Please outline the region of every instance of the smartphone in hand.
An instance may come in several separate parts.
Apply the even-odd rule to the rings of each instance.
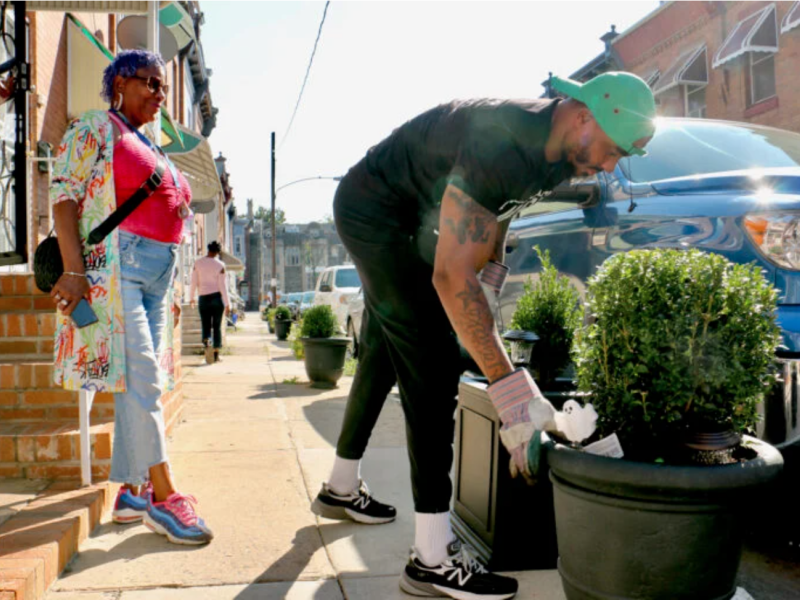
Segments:
[[[98,318],[88,302],[85,298],[82,298],[71,314],[71,317],[78,328],[82,328],[97,322]]]

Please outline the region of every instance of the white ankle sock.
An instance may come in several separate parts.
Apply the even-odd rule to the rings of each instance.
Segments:
[[[359,484],[360,476],[360,460],[356,460],[346,459],[336,456],[332,471],[328,481],[328,486],[336,495],[347,495],[356,490]]]
[[[452,531],[449,512],[443,513],[415,513],[415,548],[422,562],[429,566],[434,566],[443,562],[448,557],[447,546],[456,539]]]

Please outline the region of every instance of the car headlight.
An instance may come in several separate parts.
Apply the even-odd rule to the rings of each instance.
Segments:
[[[781,267],[794,270],[800,270],[800,214],[792,213],[773,213],[771,214],[756,214],[747,216],[744,220],[745,229],[751,240],[759,250],[768,260]]]

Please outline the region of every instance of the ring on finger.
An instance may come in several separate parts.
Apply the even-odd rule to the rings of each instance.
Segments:
[[[61,299],[59,303],[59,304],[63,306],[67,306],[69,303],[67,299]]]
[[[56,293],[55,296],[56,300],[61,300],[61,297],[59,293]]]

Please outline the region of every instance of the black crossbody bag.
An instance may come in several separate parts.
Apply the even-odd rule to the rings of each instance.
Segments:
[[[129,199],[120,206],[99,225],[91,231],[87,239],[88,244],[95,245],[100,243],[150,196],[154,193],[161,184],[166,166],[165,160],[157,154],[157,162],[155,170],[151,175],[133,194]],[[39,244],[34,254],[33,267],[36,286],[43,292],[50,292],[64,271],[63,264],[57,237],[53,235],[54,227],[45,239]]]

